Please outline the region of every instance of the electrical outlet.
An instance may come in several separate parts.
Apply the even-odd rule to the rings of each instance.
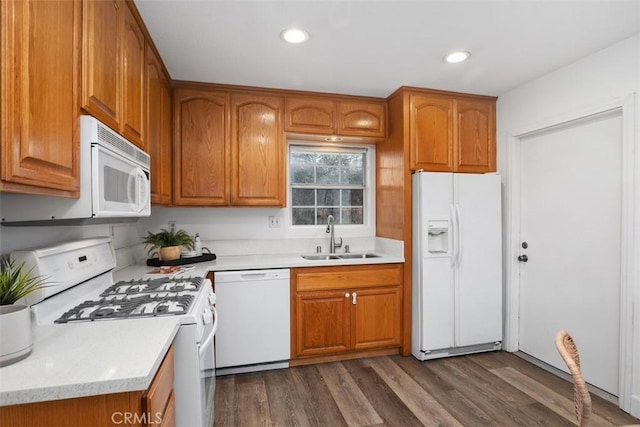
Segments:
[[[277,216],[269,216],[268,218],[269,228],[279,228],[280,226],[280,218]]]
[[[172,232],[174,232],[176,227],[176,220],[169,220],[168,222],[169,226],[169,230]]]

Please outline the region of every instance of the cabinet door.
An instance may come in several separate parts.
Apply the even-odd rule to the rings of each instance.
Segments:
[[[79,100],[78,86],[80,59],[79,53],[81,14],[80,1],[18,1],[9,0],[0,2],[2,39],[1,60],[1,149],[1,190],[77,197],[79,189],[79,127],[78,122]]]
[[[454,139],[453,130],[453,118],[454,100],[451,98],[421,95],[411,95],[410,100],[410,166],[412,170],[422,169],[428,171],[453,171],[453,143]]]
[[[351,350],[351,323],[350,319],[351,305],[350,294],[342,289],[335,291],[299,292],[296,298],[296,333],[295,356],[315,356],[345,352]]]
[[[165,77],[160,61],[151,47],[147,44],[146,61],[146,102],[147,106],[145,132],[146,145],[151,158],[151,201],[156,204],[167,205],[171,204],[171,147],[170,122],[171,118],[170,91],[169,83]]]
[[[340,101],[338,104],[337,134],[348,136],[359,136],[381,138],[386,137],[386,108],[383,102],[378,103],[370,102],[346,102]]]
[[[285,206],[285,172],[286,164],[285,139],[282,126],[283,114],[283,98],[275,96],[269,96],[232,94],[231,130],[231,204],[251,206]]]
[[[173,203],[177,205],[196,206],[213,206],[228,205],[229,201],[228,161],[229,119],[229,94],[187,89],[176,89],[174,93],[174,159],[174,174]]]
[[[332,100],[310,98],[287,97],[285,103],[285,130],[289,132],[297,132],[319,134],[333,134],[335,131],[335,104]]]
[[[146,141],[143,135],[144,108],[145,104],[144,99],[145,47],[145,41],[143,33],[128,6],[124,3],[120,5],[123,12],[122,54],[123,100],[121,127],[122,135],[140,148],[146,150]]]
[[[360,350],[400,345],[401,337],[401,291],[399,287],[360,289],[353,291],[351,300],[353,308],[354,328],[352,347],[356,350]]]
[[[121,73],[122,66],[121,44],[122,20],[123,14],[120,10],[126,4],[115,1],[101,1],[83,0],[82,50],[83,54],[82,65],[83,82],[82,87],[82,108],[116,131],[120,129],[122,84]]]
[[[457,100],[456,109],[457,142],[455,146],[455,171],[478,173],[492,172],[496,170],[495,160],[496,156],[495,127],[495,102],[478,100]]]

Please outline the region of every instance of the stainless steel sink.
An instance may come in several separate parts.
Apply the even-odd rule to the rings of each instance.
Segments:
[[[320,254],[316,254],[318,255],[302,255],[302,258],[308,260],[334,260],[339,259],[338,256],[334,255]]]
[[[375,258],[381,256],[373,253],[363,253],[359,254],[355,253],[343,253],[341,254],[320,254],[306,255],[302,255],[302,258],[308,260],[331,260],[350,259],[354,259]]]
[[[373,253],[364,253],[360,254],[352,253],[344,253],[346,254],[341,254],[337,256],[341,259],[349,259],[370,258],[374,258],[379,257],[381,256]]]

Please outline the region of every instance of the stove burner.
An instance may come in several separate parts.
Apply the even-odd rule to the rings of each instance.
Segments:
[[[200,277],[189,278],[162,278],[142,280],[122,281],[115,284],[107,288],[99,296],[106,297],[116,295],[137,295],[158,292],[198,292],[204,279]]]
[[[105,298],[95,301],[86,301],[71,309],[62,315],[55,323],[66,323],[72,321],[79,321],[107,319],[115,319],[141,317],[147,317],[165,315],[183,315],[188,313],[191,304],[195,297],[193,294],[185,295],[177,295],[177,294],[153,296],[149,294],[141,294],[143,295],[114,300]]]

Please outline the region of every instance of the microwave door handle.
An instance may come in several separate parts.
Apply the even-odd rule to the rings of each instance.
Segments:
[[[129,173],[129,175],[127,181],[126,191],[127,193],[127,200],[130,205],[138,207],[139,203],[135,200],[134,199],[134,195],[131,194],[132,185],[136,185],[135,181],[132,183],[132,179],[133,180],[137,180],[137,169],[135,173]]]
[[[137,197],[137,212],[141,212],[144,208],[146,204],[146,199],[149,193],[149,185],[146,174],[144,172],[141,168],[136,168],[136,177],[138,185]]]

